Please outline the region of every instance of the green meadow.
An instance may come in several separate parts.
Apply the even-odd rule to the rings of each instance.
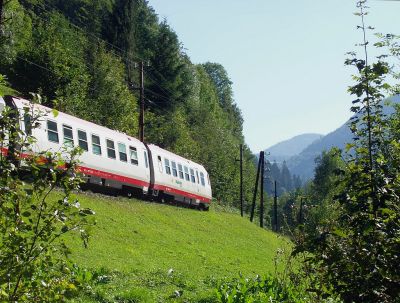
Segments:
[[[275,269],[275,259],[278,248],[284,249],[290,247],[287,240],[271,232],[260,228],[238,214],[213,207],[207,212],[167,205],[141,201],[133,199],[118,198],[89,194],[79,194],[78,198],[82,206],[95,210],[96,225],[91,228],[91,238],[88,248],[84,248],[77,237],[69,236],[67,242],[72,252],[71,258],[79,267],[81,271],[87,270],[94,275],[84,294],[73,302],[216,302],[215,289],[218,282],[231,279],[240,275],[253,278],[256,274],[274,273]]]

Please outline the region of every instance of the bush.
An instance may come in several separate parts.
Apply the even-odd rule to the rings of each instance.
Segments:
[[[81,276],[75,276],[75,271],[68,261],[69,249],[62,240],[65,235],[70,232],[77,232],[86,246],[89,238],[87,227],[91,224],[90,215],[94,213],[89,209],[83,209],[72,193],[79,185],[81,180],[77,172],[77,158],[79,154],[79,150],[69,150],[67,159],[59,153],[54,153],[47,151],[34,154],[31,147],[36,141],[34,137],[26,134],[20,130],[19,123],[22,119],[17,111],[7,108],[1,113],[0,120],[0,230],[0,302],[50,302],[61,301],[66,297],[76,293],[84,281]],[[38,126],[41,114],[35,112],[31,106],[25,109],[24,115],[31,114],[32,127]],[[49,201],[49,194],[57,188],[60,188],[57,201]],[[28,179],[29,183],[22,181]]]

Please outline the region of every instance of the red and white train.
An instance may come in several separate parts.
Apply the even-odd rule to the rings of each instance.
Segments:
[[[61,112],[54,116],[51,109],[37,104],[33,104],[28,101],[17,97],[5,96],[4,99],[0,98],[0,113],[5,106],[18,109],[21,129],[26,132],[31,131],[37,142],[31,148],[35,152],[48,150],[54,152],[61,151],[64,146],[71,147],[78,146],[84,151],[80,158],[81,163],[79,168],[87,180],[85,186],[119,191],[127,195],[143,194],[152,197],[170,202],[174,201],[199,207],[201,209],[208,209],[212,197],[212,193],[209,175],[203,166],[154,145],[144,143],[135,138],[120,132],[109,129]],[[26,107],[45,114],[40,120],[40,126],[30,130],[29,121],[24,113]]]

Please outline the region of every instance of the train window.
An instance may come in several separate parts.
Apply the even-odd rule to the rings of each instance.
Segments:
[[[120,161],[127,162],[127,156],[126,149],[126,145],[122,143],[118,143],[118,149]]]
[[[184,166],[185,178],[187,181],[190,181],[189,172],[189,170],[187,166]]]
[[[101,149],[100,140],[99,136],[95,135],[92,135],[92,148],[93,154],[100,155],[102,154]]]
[[[150,167],[149,166],[147,153],[148,152],[144,151],[144,155],[145,163],[146,168]]]
[[[59,143],[59,139],[58,132],[57,123],[49,120],[47,120],[48,139],[48,140],[54,142]]]
[[[31,135],[32,133],[32,118],[30,114],[26,113],[24,115],[24,121],[25,131],[26,135]]]
[[[173,161],[171,161],[172,165],[172,173],[174,177],[177,177],[178,176],[176,163]]]
[[[130,160],[131,164],[138,165],[137,149],[135,147],[129,146],[130,158]],[[147,159],[146,154],[145,152],[145,156],[146,168],[147,166]]]
[[[184,179],[183,168],[181,164],[178,164],[179,177],[180,179]]]
[[[197,183],[199,184],[200,183],[199,178],[199,174],[197,170],[196,171]]]
[[[84,150],[87,151],[88,151],[88,147],[87,136],[86,132],[81,130],[78,130],[78,139],[79,147]]]
[[[106,138],[107,151],[107,155],[109,158],[116,159],[116,157],[115,146],[114,141],[107,139]]]
[[[200,177],[202,186],[205,186],[205,182],[204,175],[201,171],[200,173]]]
[[[208,184],[211,185],[210,183],[210,179],[208,174],[206,174],[207,176]]]
[[[164,172],[163,171],[163,167],[162,163],[161,156],[158,156],[158,164],[160,173]]]
[[[190,169],[190,174],[192,184],[193,183],[195,183],[195,178],[194,171],[191,167]]]
[[[73,147],[74,143],[73,140],[73,136],[72,127],[67,125],[63,125],[63,132],[64,140],[64,144],[69,147]]]
[[[171,175],[170,161],[168,159],[164,158],[165,168],[166,173],[169,175]]]

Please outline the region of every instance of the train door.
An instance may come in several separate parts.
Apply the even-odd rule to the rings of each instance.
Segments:
[[[145,169],[145,175],[146,179],[150,184],[151,182],[150,165],[148,152],[147,152],[146,148],[142,148],[143,161]],[[145,189],[143,190],[147,192],[148,189]]]
[[[195,185],[196,187],[196,191],[199,195],[200,194],[202,193],[200,185],[200,177],[198,169],[196,167],[195,172],[196,175],[195,176],[196,181],[195,179],[196,183]]]

